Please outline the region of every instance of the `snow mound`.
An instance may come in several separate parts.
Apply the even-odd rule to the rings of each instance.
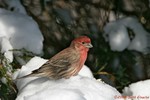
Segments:
[[[149,51],[150,44],[149,43],[150,38],[150,34],[146,31],[137,19],[136,17],[126,17],[124,18],[118,19],[117,21],[113,21],[106,24],[104,28],[104,33],[105,31],[104,36],[105,40],[109,42],[111,49],[111,50],[116,51],[122,51],[126,49],[126,48],[130,50],[133,50],[144,53],[148,53]],[[133,32],[135,36],[133,37],[129,36],[129,34],[128,29],[132,31],[133,31]]]
[[[78,74],[85,77],[93,78],[94,77],[90,69],[85,65],[84,65]]]
[[[43,37],[41,32],[36,22],[30,17],[26,15],[20,13],[12,12],[2,9],[0,9],[0,36],[1,48],[1,52],[5,54],[6,58],[8,58],[10,61],[11,63],[13,60],[13,52],[9,50],[16,49],[23,49],[23,48],[36,54],[41,54],[43,53],[42,48],[43,50]]]
[[[111,49],[111,50],[116,51],[122,51],[127,48],[130,42],[129,36],[127,30],[125,26],[119,23],[115,22],[111,22],[107,24],[104,28],[105,34],[106,32],[105,36],[108,35],[108,39]],[[107,39],[107,37],[104,38]]]
[[[137,100],[150,100],[150,80],[144,80],[146,81],[141,81],[134,83],[133,82],[130,86],[129,84],[129,87],[125,87],[123,90],[123,95],[131,97],[134,97],[130,99]]]
[[[96,100],[111,100],[115,99],[114,96],[121,96],[121,94],[114,88],[100,81],[100,82],[95,79],[92,75],[91,71],[86,67],[88,66],[84,66],[83,68],[77,76],[74,76],[68,79],[52,80],[50,80],[46,78],[41,78],[33,77],[21,79],[16,80],[16,84],[19,91],[18,95],[16,99],[17,100],[95,100],[96,97]],[[14,78],[26,75],[27,74],[31,73],[31,71],[36,69],[38,68],[48,60],[43,59],[39,57],[35,57],[30,60],[30,61],[14,74],[15,77]]]

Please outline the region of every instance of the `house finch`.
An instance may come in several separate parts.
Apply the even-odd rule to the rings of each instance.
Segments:
[[[32,76],[43,77],[47,77],[51,79],[54,79],[69,78],[72,76],[73,76],[77,75],[80,70],[84,64],[87,58],[87,54],[90,48],[94,47],[92,46],[90,38],[89,38],[86,36],[82,36],[77,38],[72,41],[70,46],[67,48],[61,51],[50,59],[38,69],[33,71],[32,73],[26,76],[21,77],[23,78]]]

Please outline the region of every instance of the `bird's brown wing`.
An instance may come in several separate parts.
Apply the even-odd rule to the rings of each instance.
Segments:
[[[53,79],[68,78],[69,78],[69,71],[74,70],[74,69],[72,68],[77,67],[76,62],[78,62],[80,57],[79,56],[75,50],[68,48],[60,52],[53,57],[38,69],[32,72],[33,73],[28,76],[35,76],[48,77]],[[70,54],[71,52],[71,56]]]

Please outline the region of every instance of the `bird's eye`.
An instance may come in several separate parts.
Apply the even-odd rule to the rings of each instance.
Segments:
[[[82,42],[82,44],[85,44],[85,42]]]

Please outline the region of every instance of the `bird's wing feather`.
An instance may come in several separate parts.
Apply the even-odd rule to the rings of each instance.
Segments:
[[[52,67],[50,66],[51,64],[53,68],[54,66],[57,67],[64,67],[69,66],[74,63],[76,63],[79,59],[80,58],[75,50],[71,48],[66,48],[68,49],[65,49],[54,56],[41,67],[41,68],[45,66],[47,66]],[[71,56],[70,54],[71,52]]]
[[[54,76],[58,76],[55,74],[64,74],[61,72],[66,72],[72,65],[73,64],[77,62],[78,60],[79,62],[79,58],[80,58],[77,53],[74,49],[66,48],[68,49],[66,49],[62,51],[57,54],[44,64],[38,69],[33,71],[32,74],[37,74],[44,75],[45,72],[46,74],[46,72]],[[72,54],[73,55],[70,55],[70,51]]]

